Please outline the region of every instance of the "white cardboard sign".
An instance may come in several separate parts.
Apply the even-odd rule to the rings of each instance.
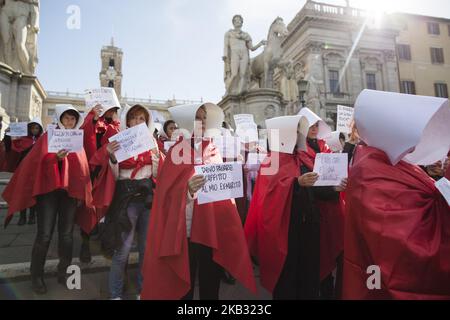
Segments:
[[[450,206],[450,181],[446,178],[444,177],[435,183],[436,188],[437,188],[446,200],[449,206]]]
[[[24,137],[28,136],[28,123],[26,122],[18,122],[16,123],[10,123],[10,126],[9,124],[10,131],[5,134],[11,137]]]
[[[242,162],[230,162],[226,163],[198,166],[195,167],[195,174],[204,176],[206,180],[206,183],[198,193],[198,204],[203,204],[243,197],[243,185]]]
[[[100,88],[96,89],[86,90],[85,96],[85,100],[86,106],[88,110],[92,108],[98,104],[105,108],[115,106],[120,107],[120,104],[113,88]]]
[[[326,153],[318,153],[316,156],[314,170],[312,171],[319,175],[319,179],[314,186],[339,186],[344,178],[348,178],[348,154],[344,153],[340,154]]]
[[[51,131],[51,135],[48,135],[48,153],[57,153],[62,150],[66,150],[70,153],[75,153],[79,152],[83,150],[83,140],[84,130],[66,130],[54,129]]]
[[[134,157],[140,154],[153,149],[156,147],[152,136],[146,124],[143,123],[139,125],[120,132],[114,136],[109,138],[109,142],[118,141],[120,145],[120,149],[115,153],[116,158],[118,162],[122,162],[126,160]]]
[[[241,139],[238,137],[234,137],[230,135],[228,136],[219,136],[214,138],[214,143],[219,150],[222,157],[222,158],[231,159],[236,159],[240,153],[241,151]]]
[[[337,108],[337,127],[336,131],[341,133],[350,134],[351,132],[351,128],[350,128],[354,113],[354,108],[349,107],[340,105],[338,105]]]

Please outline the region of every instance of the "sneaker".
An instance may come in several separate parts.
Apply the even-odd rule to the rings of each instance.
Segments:
[[[109,300],[122,300],[122,298],[120,297],[116,297],[118,298],[112,298]]]
[[[139,294],[137,295],[136,296],[136,300],[141,300],[141,295]]]

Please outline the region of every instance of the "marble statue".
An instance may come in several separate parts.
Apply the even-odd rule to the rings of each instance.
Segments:
[[[299,88],[295,77],[295,73],[292,61],[288,61],[280,64],[281,69],[280,90],[282,94],[285,101],[292,102],[298,102],[300,97]]]
[[[258,79],[261,88],[269,88],[274,89],[273,76],[275,68],[278,66],[282,58],[283,52],[281,45],[284,40],[287,36],[289,32],[282,18],[277,17],[270,26],[268,35],[267,44],[264,49],[263,53],[251,60],[251,71],[253,80]]]
[[[249,34],[243,31],[242,32],[243,20],[242,15],[235,15],[232,20],[234,28],[225,33],[223,62],[225,63],[225,75],[224,75],[227,94],[234,95],[239,95],[247,91],[250,79],[249,67],[250,63],[249,50],[254,51],[266,43],[264,40],[253,46],[252,40]]]
[[[34,75],[37,62],[37,35],[39,31],[39,0],[0,0],[0,60],[15,69],[25,74]]]

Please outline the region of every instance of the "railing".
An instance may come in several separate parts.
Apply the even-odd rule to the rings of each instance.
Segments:
[[[169,99],[165,100],[159,99],[151,99],[136,98],[122,97],[122,101],[129,104],[139,104],[137,103],[146,104],[158,104],[174,106],[174,105],[191,104],[202,103],[204,99],[198,100],[187,100]],[[79,93],[73,93],[68,91],[64,92],[50,91],[46,92],[49,97],[59,97],[63,98],[84,99],[86,95]]]
[[[328,15],[349,16],[357,18],[362,18],[367,16],[367,11],[350,7],[341,6],[326,4],[310,1],[305,5],[305,9],[313,11],[320,14]]]

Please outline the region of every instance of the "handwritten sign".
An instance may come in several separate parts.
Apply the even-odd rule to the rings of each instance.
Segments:
[[[234,137],[230,135],[226,135],[228,136],[219,136],[214,138],[214,143],[220,152],[222,158],[231,159],[236,159],[240,153],[241,149],[241,139],[238,137]]]
[[[12,137],[24,137],[28,136],[28,123],[26,122],[18,122],[16,123],[10,123],[10,131],[5,134],[9,136]]]
[[[195,175],[202,175],[206,178],[206,183],[198,193],[198,204],[203,204],[243,197],[243,185],[242,162],[229,162],[231,163],[213,164],[211,165],[195,166]]]
[[[152,149],[156,147],[152,136],[146,124],[142,123],[129,129],[122,131],[109,139],[109,142],[118,141],[120,145],[120,149],[115,153],[116,158],[118,162],[122,162]]]
[[[348,178],[348,154],[330,154],[320,153],[316,155],[315,164],[313,172],[317,173],[320,177],[314,186],[339,186],[344,178]]]
[[[445,177],[436,182],[435,183],[436,188],[437,188],[446,200],[449,206],[450,206],[450,181],[446,178]]]
[[[116,106],[119,107],[120,105],[116,94],[113,88],[102,88],[98,89],[87,90],[85,93],[85,101],[87,109],[89,109],[97,105],[100,105],[105,108]]]
[[[353,119],[354,112],[354,108],[338,105],[337,108],[337,129],[336,131],[343,133],[350,134],[351,132],[351,128],[350,126]]]
[[[48,153],[57,153],[62,150],[66,150],[70,153],[75,153],[79,152],[83,150],[83,140],[84,130],[66,130],[54,129],[51,131],[51,135],[48,135]]]

